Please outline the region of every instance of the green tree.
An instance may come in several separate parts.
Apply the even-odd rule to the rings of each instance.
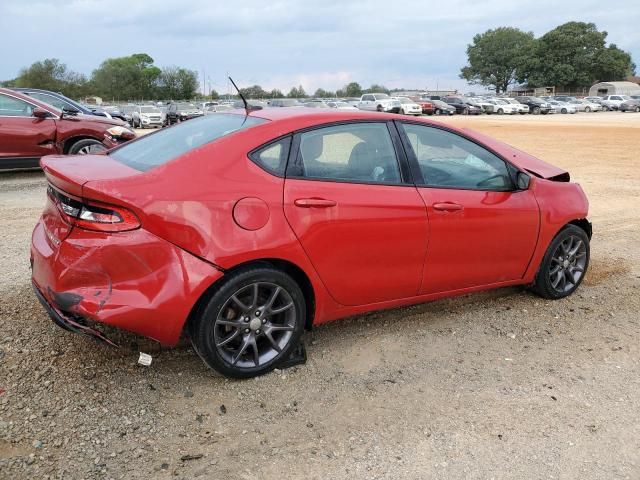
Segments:
[[[589,86],[599,80],[622,80],[632,73],[634,67],[631,56],[613,44],[606,47],[607,31],[598,31],[596,24],[580,22],[568,22],[553,29],[537,40],[534,58],[531,63],[528,81],[531,86],[545,86],[550,85],[566,87],[571,90]]]
[[[70,97],[77,98],[82,96],[85,92],[87,84],[87,80],[85,76],[69,70],[65,64],[54,58],[36,62],[20,71],[18,76],[13,82],[13,86],[18,87],[24,87],[39,88],[53,91],[60,92]]]
[[[211,100],[218,100],[220,97],[219,93],[214,89],[213,88],[210,92],[209,96]]]
[[[331,98],[335,97],[335,93],[330,91],[327,91],[321,88],[318,88],[315,92],[313,96],[316,98]]]
[[[530,60],[535,40],[532,32],[524,32],[516,28],[508,27],[500,27],[474,36],[473,41],[467,48],[468,65],[462,68],[460,76],[471,84],[479,84],[494,89],[498,93],[506,91],[510,85],[524,79],[526,70],[531,64]]]
[[[292,87],[287,96],[290,98],[303,98],[307,97],[307,95],[302,85],[299,85],[299,87]]]
[[[165,99],[180,100],[193,98],[196,94],[199,85],[197,72],[174,66],[170,66],[162,68],[158,81],[158,95]]]
[[[149,99],[157,97],[157,83],[161,73],[160,69],[153,65],[153,58],[143,52],[126,57],[111,58],[104,61],[92,74],[92,83],[97,94],[109,98],[126,99],[130,100],[139,99]]]
[[[267,97],[269,94],[261,86],[257,85],[253,85],[253,86],[245,88],[240,89],[241,93],[247,98],[258,99]]]
[[[362,94],[362,88],[359,83],[355,82],[351,82],[343,87],[340,92],[344,97],[360,97]],[[338,92],[335,93],[338,94]]]
[[[362,92],[365,93],[390,93],[389,89],[381,85],[375,84],[373,84],[367,89]]]
[[[277,89],[272,89],[270,93],[269,91],[269,97],[272,98],[284,98],[285,96],[281,90]]]

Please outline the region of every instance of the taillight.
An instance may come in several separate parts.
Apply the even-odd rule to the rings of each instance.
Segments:
[[[140,222],[134,213],[123,207],[92,201],[85,200],[70,196],[49,186],[48,189],[48,195],[52,202],[56,205],[62,216],[69,224],[88,230],[107,232],[119,232],[137,229],[140,227]]]

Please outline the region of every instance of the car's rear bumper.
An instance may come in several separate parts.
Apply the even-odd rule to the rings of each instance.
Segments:
[[[223,275],[221,271],[204,261],[142,229],[114,234],[108,234],[73,228],[67,238],[58,241],[41,220],[34,229],[31,248],[32,280],[39,297],[56,323],[69,330],[103,339],[99,330],[89,326],[94,322],[140,334],[168,345],[176,344],[192,308],[208,287]]]

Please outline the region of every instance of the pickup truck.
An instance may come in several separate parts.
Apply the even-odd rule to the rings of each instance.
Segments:
[[[614,110],[618,110],[621,104],[626,101],[632,99],[626,95],[610,95],[608,96],[604,96],[602,100],[603,110],[605,111]]]
[[[363,94],[357,106],[359,109],[363,110],[394,113],[399,113],[401,108],[401,104],[399,100],[389,97],[389,95],[382,93],[374,93],[370,94]]]

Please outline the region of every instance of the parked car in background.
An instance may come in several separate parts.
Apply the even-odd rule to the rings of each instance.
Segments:
[[[347,102],[341,101],[331,101],[327,102],[328,107],[333,108],[340,110],[357,110],[359,109],[355,106]]]
[[[198,107],[192,103],[184,102],[170,102],[167,106],[165,124],[168,126],[183,121],[198,117],[203,116],[204,112]]]
[[[399,113],[406,115],[422,115],[422,107],[417,103],[411,99],[407,97],[392,97],[399,101],[401,105]]]
[[[136,128],[161,128],[164,124],[166,118],[164,118],[161,110],[155,106],[151,105],[137,105],[132,112],[132,126]]]
[[[231,105],[227,104],[220,104],[210,108],[204,113],[221,112],[227,111],[233,109],[246,109],[243,101],[239,100],[235,101]],[[252,108],[257,109],[262,109],[267,107],[268,105],[265,101],[250,99],[246,101]]]
[[[606,111],[614,110],[618,110],[621,104],[626,101],[631,99],[629,96],[623,95],[611,95],[607,96],[604,96],[602,100],[603,110]]]
[[[126,122],[132,125],[132,115],[136,105],[128,104],[130,105],[123,105],[119,107],[122,114]]]
[[[115,105],[101,105],[101,110],[109,114],[112,118],[116,118],[123,121],[128,123],[128,121],[125,114],[121,111],[120,107],[119,107]]]
[[[463,115],[478,115],[482,113],[482,109],[473,105],[468,104],[465,100],[459,97],[445,97],[441,100],[456,109],[456,113]]]
[[[602,111],[603,108],[601,104],[590,101],[586,99],[578,99],[568,102],[573,105],[579,112],[587,112],[587,113],[591,112]]]
[[[317,101],[312,101],[306,102],[303,104],[305,107],[312,108],[329,108],[329,107],[324,101],[320,101],[316,100]]]
[[[374,93],[370,94],[363,94],[357,107],[362,110],[383,112],[392,113],[399,113],[401,108],[401,104],[399,100],[393,99],[388,95],[384,93]]]
[[[529,109],[528,105],[523,104],[519,102],[513,98],[501,98],[501,100],[505,101],[511,104],[516,106],[517,108],[518,113],[522,115],[529,113]]]
[[[414,100],[422,109],[422,113],[428,115],[433,115],[435,108],[432,101],[430,100],[426,100],[414,99]]]
[[[640,100],[634,100],[636,99],[630,99],[625,101],[620,104],[619,109],[622,112],[640,112]]]
[[[566,114],[574,114],[578,112],[575,106],[569,103],[555,100],[552,100],[548,102],[553,109],[555,113]]]
[[[504,99],[498,98],[494,98],[494,99],[486,101],[494,106],[493,107],[492,111],[487,113],[494,113],[498,115],[504,115],[502,114],[512,115],[520,113],[519,107],[515,104],[513,104],[508,101]]]
[[[172,346],[185,336],[206,365],[229,377],[252,378],[280,367],[298,346],[305,329],[344,317],[499,287],[525,285],[546,300],[562,299],[577,291],[589,268],[591,229],[586,196],[578,184],[570,182],[568,172],[491,138],[419,118],[408,119],[379,113],[326,111],[321,116],[303,108],[279,112],[267,108],[258,112],[210,115],[144,136],[105,155],[94,155],[86,162],[52,155],[42,160],[49,181],[45,211],[35,226],[31,241],[32,280],[36,296],[58,325],[103,341],[110,341],[104,326],[122,328]],[[541,301],[536,308],[551,313],[556,309]]]
[[[590,102],[595,103],[602,105],[603,99],[602,97],[598,96],[588,96],[583,99]]]
[[[441,100],[430,100],[434,107],[433,114],[436,115],[454,115],[456,112],[456,108]]]
[[[16,87],[12,89],[25,95],[27,95],[52,106],[60,110],[65,110],[71,113],[81,113],[85,115],[92,115],[110,118],[112,116],[97,106],[92,106],[90,107],[69,98],[59,93],[47,90],[22,87]]]
[[[519,102],[529,107],[529,113],[534,115],[543,114],[548,114],[552,109],[550,105],[542,99],[534,96],[520,96],[515,98]]]
[[[0,88],[0,169],[38,168],[40,157],[52,154],[83,154],[103,151],[116,146],[135,137],[135,133],[127,127],[121,120],[92,115],[85,115],[63,111],[35,98],[10,89]]]
[[[572,96],[562,95],[556,95],[558,96],[554,96],[550,99],[562,102],[570,103],[571,101],[576,100],[576,97]]]
[[[219,105],[219,102],[215,101],[205,101],[200,104],[200,109],[204,111],[211,110],[209,109],[214,109],[215,111],[215,107]]]
[[[269,104],[270,107],[300,107],[304,106],[301,102],[296,99],[273,99]]]
[[[491,113],[493,110],[493,105],[486,100],[480,97],[465,97],[464,101],[468,104],[481,108],[482,113]]]

